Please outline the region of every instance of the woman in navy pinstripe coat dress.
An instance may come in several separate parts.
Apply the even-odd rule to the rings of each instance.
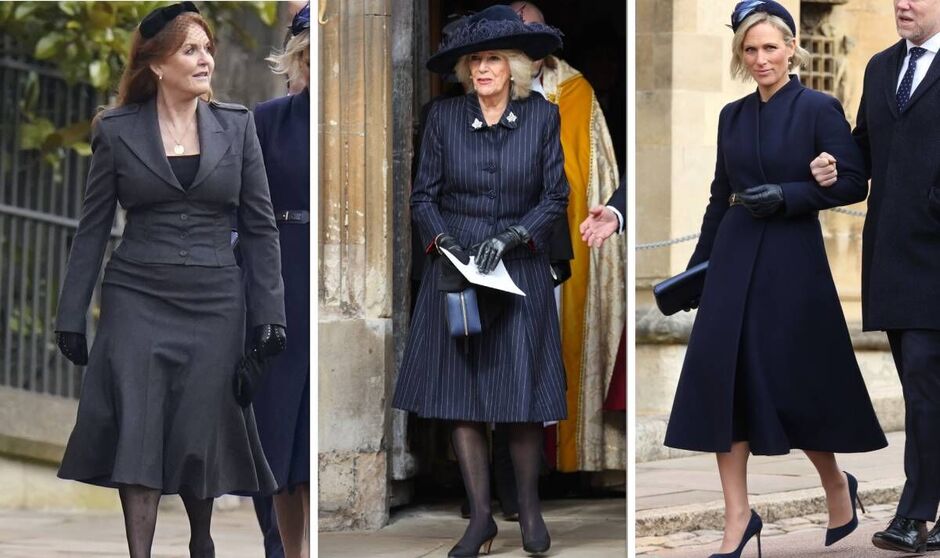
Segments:
[[[558,109],[538,95],[528,96],[533,58],[542,58],[561,44],[557,30],[544,26],[526,26],[508,6],[494,6],[467,18],[427,63],[430,70],[444,73],[455,70],[469,92],[464,96],[440,101],[432,107],[426,124],[418,171],[411,197],[413,217],[424,246],[475,255],[482,271],[490,270],[500,259],[526,296],[517,296],[477,287],[484,332],[466,339],[451,337],[445,324],[445,291],[462,290],[463,286],[453,287],[455,271],[445,257],[436,257],[425,271],[393,402],[394,407],[429,417],[454,421],[453,443],[470,502],[471,518],[467,531],[448,556],[477,556],[481,548],[487,552],[497,530],[490,511],[488,455],[485,426],[488,422],[510,423],[510,448],[519,490],[520,524],[526,551],[546,551],[551,543],[540,510],[537,488],[541,456],[541,422],[566,418],[565,381],[548,255],[545,249],[554,221],[566,211],[568,191],[559,134]]]

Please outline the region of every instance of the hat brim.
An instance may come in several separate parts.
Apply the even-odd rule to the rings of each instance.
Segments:
[[[428,59],[426,66],[430,71],[444,74],[453,72],[457,63],[461,56],[472,53],[490,50],[520,50],[533,60],[539,60],[550,54],[561,47],[562,43],[559,37],[554,33],[537,31],[531,31],[520,34],[503,36],[458,46],[450,49],[441,50]]]

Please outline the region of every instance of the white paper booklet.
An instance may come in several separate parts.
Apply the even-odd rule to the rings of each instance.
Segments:
[[[482,274],[477,269],[474,256],[470,256],[470,260],[468,264],[464,265],[450,252],[445,249],[441,249],[444,254],[470,283],[507,292],[522,296],[526,296],[524,292],[516,285],[510,276],[503,262],[500,260],[494,270],[488,274]]]

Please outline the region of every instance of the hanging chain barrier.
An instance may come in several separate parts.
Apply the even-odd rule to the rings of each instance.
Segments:
[[[671,246],[697,239],[700,235],[696,233],[683,236],[673,239],[640,244],[635,247],[636,251],[657,249]],[[848,215],[862,218],[866,217],[866,213],[863,211],[847,209],[840,207],[830,208],[831,211]]]

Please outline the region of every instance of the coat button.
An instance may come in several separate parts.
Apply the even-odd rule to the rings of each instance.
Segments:
[[[187,238],[188,234],[186,231],[184,231],[180,233],[179,237],[180,239],[184,239]]]
[[[181,250],[180,249],[179,254],[181,257],[185,257],[189,254],[187,250]]]
[[[486,194],[487,197],[493,199],[496,197],[495,191],[491,191],[493,190],[489,191]]]
[[[188,219],[188,215],[186,214],[180,214],[180,220],[185,221]]]

